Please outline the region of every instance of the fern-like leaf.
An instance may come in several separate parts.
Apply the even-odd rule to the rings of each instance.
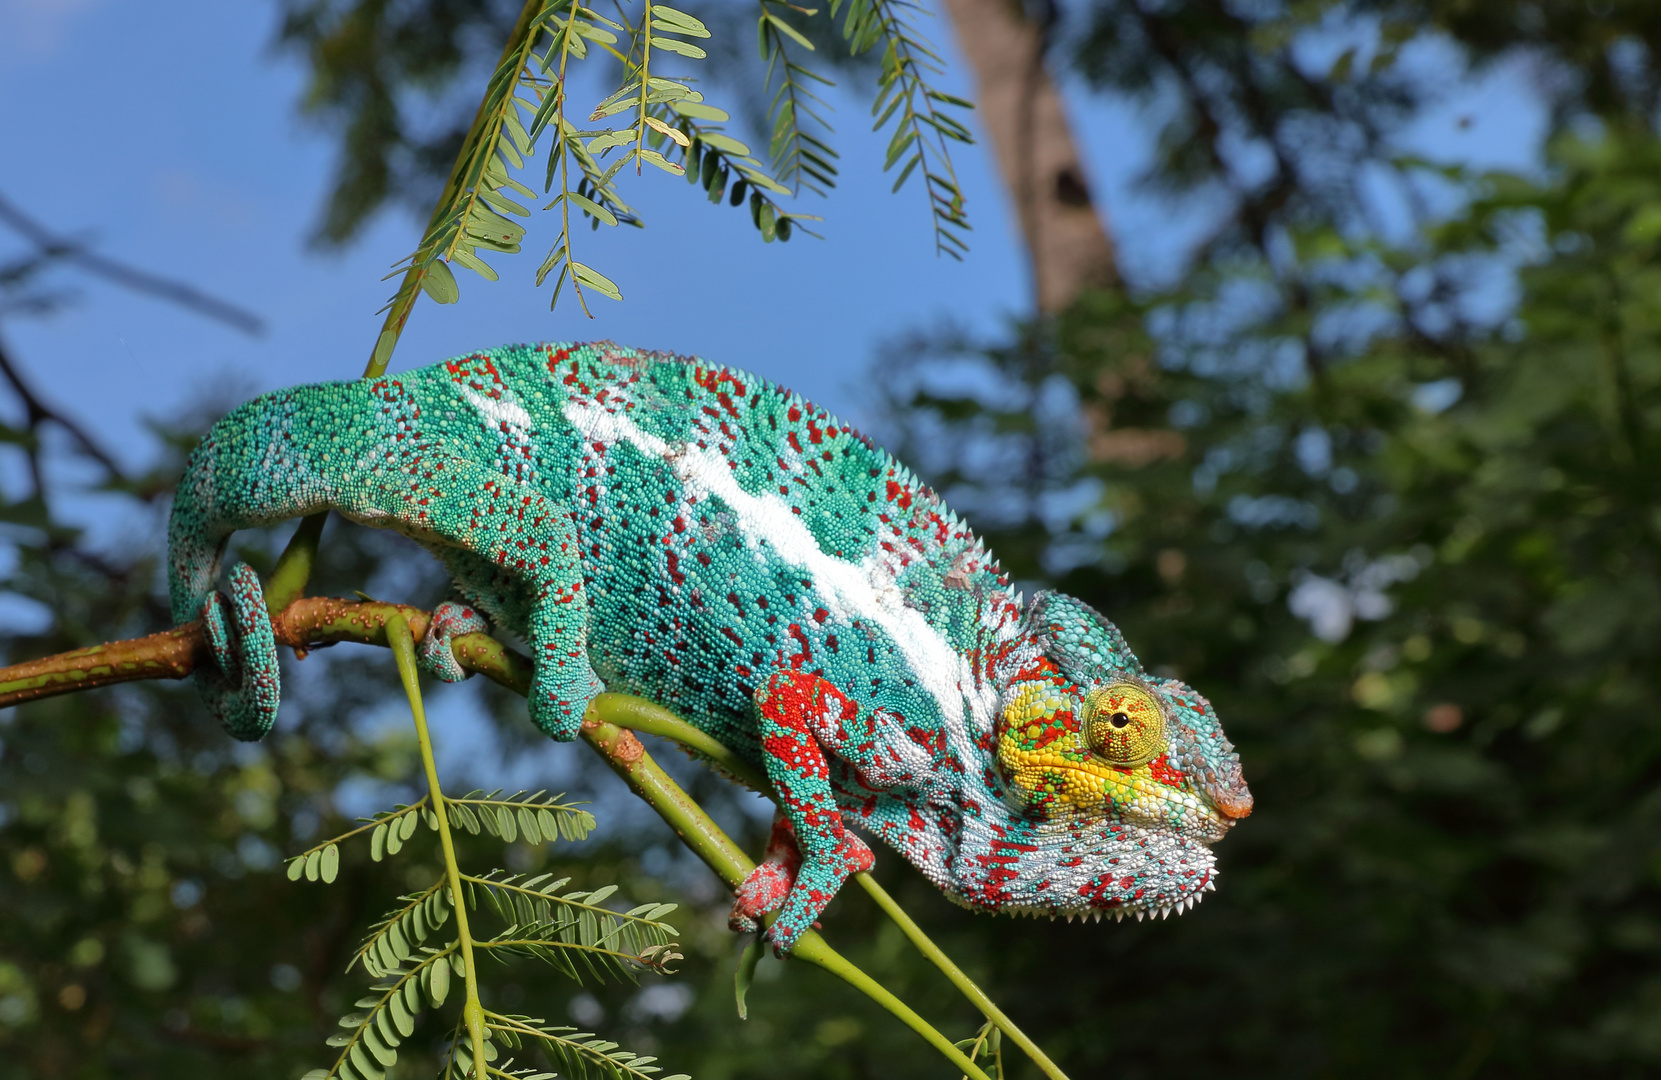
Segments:
[[[611,978],[635,981],[643,970],[666,972],[681,955],[672,948],[677,929],[661,920],[676,908],[673,904],[646,904],[622,913],[601,906],[615,891],[615,885],[591,891],[560,892],[569,881],[544,874],[529,878],[496,870],[484,876],[463,875],[471,907],[482,901],[506,925],[502,931],[477,946],[494,954],[521,955],[544,961],[580,983],[587,977],[602,981]]]
[[[617,1044],[567,1026],[549,1026],[540,1019],[522,1015],[504,1015],[486,1012],[486,1025],[493,1038],[512,1048],[518,1048],[526,1042],[539,1043],[569,1080],[691,1080],[687,1073],[658,1077],[662,1069],[653,1056],[641,1056],[620,1048]]]

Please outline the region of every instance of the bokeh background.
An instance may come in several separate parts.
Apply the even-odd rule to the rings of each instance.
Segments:
[[[1023,586],[1059,585],[1109,613],[1147,664],[1210,695],[1240,751],[1259,809],[1221,845],[1221,890],[1180,919],[1103,927],[981,919],[953,909],[895,857],[878,855],[882,879],[1073,1076],[1641,1076],[1661,1067],[1661,739],[1657,722],[1661,272],[1661,11],[1646,0],[1069,1],[1008,11],[1045,31],[1044,71],[1062,95],[1093,202],[1081,220],[1112,238],[1099,274],[1040,312],[1032,284],[1047,255],[1023,230],[991,137],[956,158],[975,231],[963,263],[936,257],[920,192],[892,194],[868,120],[870,66],[838,61],[823,11],[814,19],[842,159],[833,196],[803,201],[826,237],[763,245],[741,214],[663,176],[627,187],[648,228],[589,236],[591,261],[621,284],[625,303],[549,311],[526,258],[499,260],[501,283],[463,279],[459,306],[418,305],[395,367],[516,340],[602,338],[708,356],[794,387],[879,436],[966,511]],[[223,409],[261,389],[360,372],[392,284],[380,278],[410,248],[516,4],[454,1],[138,5],[117,0],[0,1],[0,350],[16,379],[0,388],[0,625],[6,662],[161,628],[168,622],[158,571],[167,494],[192,439]],[[0,714],[0,1076],[296,1075],[327,1060],[322,1040],[359,990],[343,958],[412,868],[349,859],[335,887],[287,884],[278,860],[353,816],[411,795],[414,755],[384,654],[344,646],[289,665],[281,730],[259,748],[229,745],[185,688],[135,685]],[[821,973],[765,960],[747,1022],[735,1019],[724,895],[649,814],[576,750],[535,741],[519,701],[470,684],[434,694],[441,766],[461,783],[563,790],[594,801],[602,826],[584,845],[476,847],[468,857],[680,902],[687,959],[674,980],[585,988],[517,969],[495,985],[502,1005],[602,1032],[698,1077],[941,1075],[926,1046]],[[859,895],[845,896],[826,919],[832,941],[956,1035],[975,1017]],[[317,589],[426,603],[443,597],[442,577],[398,537],[334,526]],[[259,316],[257,336],[88,271],[86,251],[193,286]],[[743,117],[760,101],[747,7],[697,7],[732,48],[706,92]],[[686,784],[754,848],[766,824],[759,803],[680,763]],[[954,93],[979,85],[952,32],[970,23],[931,19]],[[240,555],[264,570],[287,536],[241,540]]]

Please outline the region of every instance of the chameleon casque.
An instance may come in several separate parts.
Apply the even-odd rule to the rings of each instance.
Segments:
[[[1048,591],[1024,603],[982,544],[932,491],[864,437],[811,404],[754,376],[693,360],[599,344],[511,346],[388,377],[282,389],[239,407],[210,430],[191,457],[170,517],[170,590],[175,621],[201,620],[218,665],[195,676],[209,707],[236,738],[259,739],[274,722],[279,691],[275,643],[257,577],[245,564],[231,570],[227,598],[214,585],[229,534],[326,509],[411,536],[446,564],[462,602],[442,605],[421,647],[422,664],[445,681],[465,676],[450,651],[451,636],[486,628],[476,609],[532,646],[531,719],[554,740],[574,739],[591,698],[608,689],[655,699],[765,771],[782,799],[766,858],[737,892],[732,925],[753,930],[766,911],[779,911],[768,936],[787,952],[872,852],[848,825],[881,837],[954,900],[972,909],[1036,915],[1170,914],[1215,887],[1213,844],[1253,807],[1237,757],[1208,702],[1184,683],[1147,674],[1115,626],[1082,602]]]

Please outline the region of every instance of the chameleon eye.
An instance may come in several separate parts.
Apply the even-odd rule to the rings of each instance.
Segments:
[[[1082,711],[1083,729],[1091,749],[1109,764],[1123,768],[1135,767],[1150,761],[1166,748],[1163,711],[1154,695],[1142,686],[1131,683],[1118,683],[1092,691],[1086,698]]]

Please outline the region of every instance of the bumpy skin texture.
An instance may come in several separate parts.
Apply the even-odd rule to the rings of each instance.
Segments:
[[[606,687],[662,702],[766,772],[783,799],[768,858],[739,892],[732,921],[744,928],[777,909],[770,939],[787,951],[871,853],[849,825],[881,837],[955,900],[974,909],[1044,915],[1165,914],[1193,903],[1216,879],[1210,846],[1252,808],[1237,757],[1206,700],[1179,681],[1149,677],[1111,623],[1073,598],[1044,592],[1025,605],[985,548],[933,493],[864,437],[803,400],[743,372],[601,344],[504,347],[396,376],[283,390],[244,405],[215,426],[192,456],[170,525],[170,580],[175,620],[211,615],[220,669],[198,676],[208,704],[238,738],[259,738],[276,716],[275,648],[253,574],[236,569],[229,626],[213,583],[230,533],[333,507],[349,519],[409,534],[445,563],[465,604],[532,643],[535,677],[528,704],[534,722],[556,740],[575,738],[587,703]],[[453,679],[448,636],[478,627],[461,604],[445,610],[423,650],[429,669]]]

